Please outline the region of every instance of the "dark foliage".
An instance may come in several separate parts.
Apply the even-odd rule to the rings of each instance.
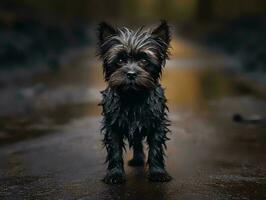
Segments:
[[[2,68],[9,69],[17,67],[26,67],[31,66],[36,67],[39,63],[47,65],[50,67],[55,67],[59,65],[60,58],[66,50],[76,47],[85,46],[83,45],[88,44],[87,29],[84,24],[79,23],[65,24],[58,22],[47,22],[44,20],[34,19],[34,17],[22,17],[18,16],[16,19],[8,23],[0,19],[0,69]]]
[[[208,34],[207,35],[204,40],[206,44],[224,51],[229,55],[234,57],[241,61],[241,66],[243,66],[243,70],[247,72],[256,72],[260,73],[262,72],[266,73],[266,50],[265,46],[266,38],[265,40],[266,28],[266,22],[265,17],[243,17],[235,20],[216,31],[214,31]]]

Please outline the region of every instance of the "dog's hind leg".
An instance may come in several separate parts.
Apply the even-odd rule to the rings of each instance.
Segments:
[[[143,138],[141,137],[136,137],[135,139],[134,137],[133,146],[133,157],[132,159],[128,161],[128,165],[131,166],[143,166],[145,162],[144,161],[145,156],[144,153],[143,148],[143,144],[142,142]]]
[[[124,143],[123,142],[123,137],[119,134],[114,134],[116,133],[110,131],[106,131],[103,142],[107,150],[107,154],[106,161],[108,164],[107,173],[103,180],[105,183],[110,184],[118,184],[124,182],[125,182],[125,174],[123,164],[123,160],[122,156]]]

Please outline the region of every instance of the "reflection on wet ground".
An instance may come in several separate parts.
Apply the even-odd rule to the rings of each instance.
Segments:
[[[26,82],[7,85],[1,88],[0,113],[0,199],[133,199],[163,199],[167,200],[176,199],[266,199],[266,163],[265,159],[266,125],[262,123],[252,124],[236,123],[231,119],[235,112],[247,117],[254,116],[265,117],[266,109],[265,95],[252,84],[242,80],[229,67],[235,63],[218,54],[212,54],[178,38],[173,43],[173,60],[168,62],[163,75],[162,83],[166,90],[166,94],[168,98],[172,123],[167,153],[167,167],[174,179],[169,183],[149,183],[145,178],[145,169],[126,167],[127,184],[119,186],[112,186],[106,185],[100,181],[105,171],[104,159],[105,153],[102,149],[99,131],[100,121],[100,109],[97,105],[100,99],[99,91],[103,89],[105,84],[102,80],[102,71],[98,61],[85,53],[56,72],[38,76]],[[125,154],[125,164],[132,154],[128,150]]]

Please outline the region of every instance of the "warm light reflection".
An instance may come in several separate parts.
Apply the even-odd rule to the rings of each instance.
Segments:
[[[162,84],[166,89],[166,95],[168,99],[170,104],[173,104],[181,106],[185,105],[188,106],[195,106],[199,104],[202,97],[200,80],[200,76],[201,72],[198,70],[190,70],[174,68],[170,68],[172,69],[166,69],[163,75]]]

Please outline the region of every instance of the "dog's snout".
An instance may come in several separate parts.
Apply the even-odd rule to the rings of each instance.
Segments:
[[[132,80],[133,79],[135,79],[137,75],[137,73],[135,71],[131,70],[127,72],[127,77]]]

